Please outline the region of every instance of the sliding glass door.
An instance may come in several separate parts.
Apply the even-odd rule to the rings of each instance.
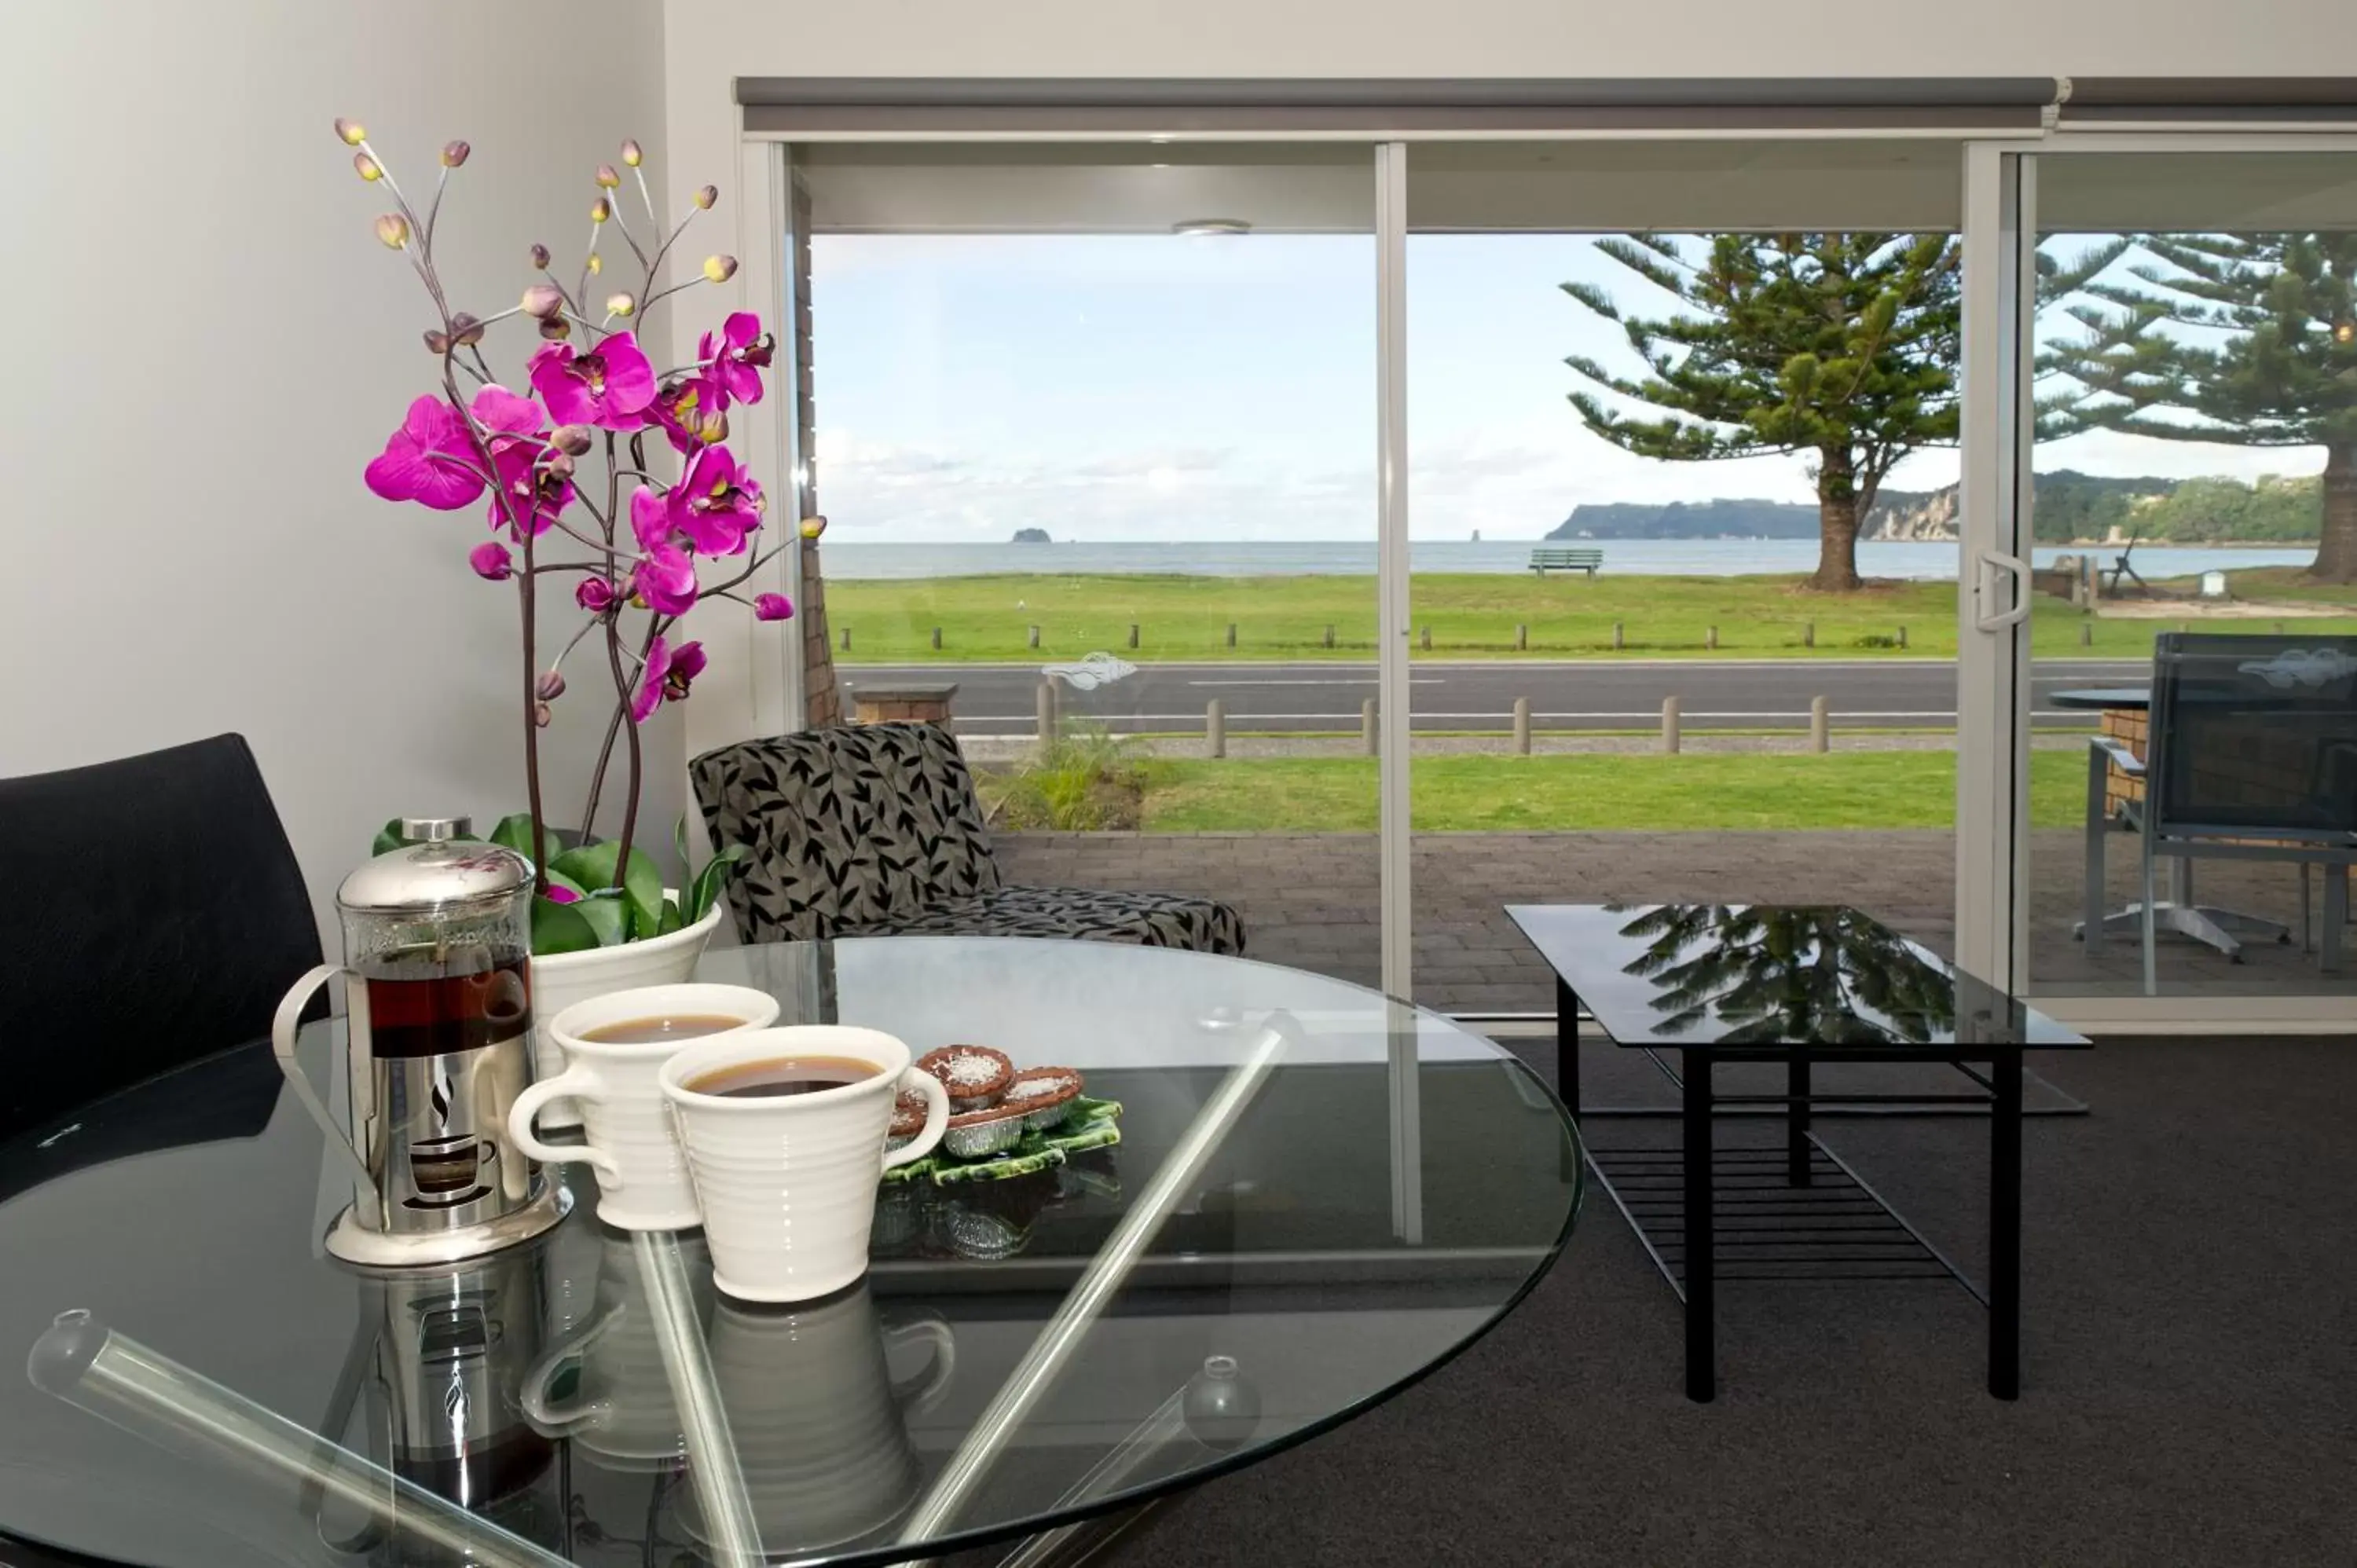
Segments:
[[[1039,897],[1042,931],[1092,919],[1146,922],[1156,940],[1220,946],[1371,985],[1381,980],[1376,763],[1363,727],[1376,688],[1376,345],[1373,152],[1370,147],[1148,142],[1123,144],[817,144],[794,151],[812,234],[809,290],[817,506],[831,519],[823,546],[826,650],[848,717],[934,717],[951,727],[977,782],[1005,881],[1066,891]]]

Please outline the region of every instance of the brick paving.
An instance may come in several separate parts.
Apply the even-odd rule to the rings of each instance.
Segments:
[[[1502,912],[1508,903],[1710,901],[1856,904],[1944,955],[1953,951],[1954,846],[1949,831],[1712,832],[1425,832],[1413,844],[1415,1001],[1451,1012],[1548,1012],[1553,1006],[1550,976]],[[997,835],[999,865],[1009,882],[1197,893],[1231,902],[1244,918],[1252,955],[1372,986],[1379,983],[1377,842],[1372,833],[1019,833]],[[2113,938],[2092,959],[2069,934],[2081,897],[2082,840],[2072,831],[2033,835],[2033,978],[2065,989],[2134,990],[2141,970],[2134,940]],[[2292,945],[2254,944],[2240,965],[2183,939],[2163,938],[2163,979],[2215,993],[2357,992],[2350,974],[2321,982],[2314,961]],[[2298,925],[2298,874],[2291,865],[2204,863],[2199,869],[2201,899]],[[2108,880],[2112,908],[2133,897],[2134,840],[2112,840]]]

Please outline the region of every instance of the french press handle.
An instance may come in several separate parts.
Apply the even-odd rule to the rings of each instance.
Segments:
[[[357,1181],[356,1201],[373,1205],[375,1191],[374,1179],[359,1147],[337,1123],[325,1103],[318,1098],[296,1056],[296,1036],[302,1014],[314,993],[338,973],[352,973],[340,964],[322,963],[311,969],[295,983],[277,1008],[271,1031],[274,1053],[281,1070],[297,1097],[326,1133],[329,1145],[348,1159]]]

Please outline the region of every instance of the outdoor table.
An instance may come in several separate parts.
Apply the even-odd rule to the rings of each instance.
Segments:
[[[1586,1122],[1581,1142],[1593,1169],[1684,1305],[1687,1397],[1704,1402],[1716,1397],[1715,1305],[1718,1279],[1953,1277],[1989,1309],[1986,1389],[1997,1399],[2018,1398],[2019,1380],[2019,1260],[2023,1048],[2086,1048],[2089,1041],[1851,908],[1695,905],[1513,905],[1507,911],[1556,973],[1559,1096],[1579,1115],[1577,1054],[1582,1005],[1615,1045],[1645,1052],[1680,1089],[1682,1135],[1677,1150],[1600,1148]],[[1818,1063],[1934,1063],[1953,1068],[1986,1090],[1991,1142],[1989,1259],[1985,1283],[1975,1283],[1811,1132],[1812,1083],[1812,1065]],[[1714,1105],[1782,1104],[1785,1134],[1781,1149],[1717,1149],[1713,1128]],[[1713,1069],[1727,1063],[1776,1063],[1786,1068],[1782,1094],[1714,1094]],[[1922,1102],[1932,1096],[1843,1093],[1839,1100]],[[1673,1048],[1683,1058],[1674,1072],[1660,1054]]]
[[[1071,940],[896,936],[713,951],[697,975],[776,995],[783,1022],[868,1025],[925,1050],[957,1040],[991,1043],[1024,1065],[1079,1068],[1089,1097],[1119,1102],[1120,1142],[1010,1180],[886,1184],[864,1280],[826,1298],[757,1306],[716,1293],[700,1232],[630,1234],[597,1225],[587,1166],[562,1165],[572,1213],[546,1237],[455,1266],[361,1273],[325,1257],[319,1240],[350,1185],[261,1042],[188,1067],[0,1146],[0,1348],[40,1380],[0,1379],[0,1555],[170,1567],[449,1561],[488,1564],[897,1564],[1019,1538],[1022,1562],[1066,1561],[1098,1540],[1088,1523],[1258,1461],[1352,1419],[1440,1366],[1500,1322],[1559,1256],[1583,1181],[1572,1127],[1539,1077],[1486,1038],[1363,988],[1278,966],[1183,950]],[[310,1026],[298,1052],[317,1079],[341,1057],[341,1020]]]

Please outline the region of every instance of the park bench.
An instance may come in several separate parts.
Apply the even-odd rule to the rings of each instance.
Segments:
[[[1550,570],[1585,571],[1592,579],[1603,564],[1604,553],[1601,548],[1543,545],[1533,550],[1529,565],[1533,572],[1543,576]]]

